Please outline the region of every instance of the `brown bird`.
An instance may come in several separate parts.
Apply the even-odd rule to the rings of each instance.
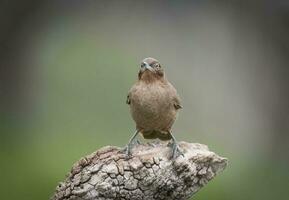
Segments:
[[[142,133],[143,137],[149,139],[172,140],[172,145],[173,151],[172,156],[175,158],[179,149],[175,137],[172,135],[171,130],[172,126],[176,119],[178,110],[182,108],[179,97],[176,90],[170,82],[166,79],[163,68],[157,60],[153,58],[145,58],[141,63],[141,67],[138,76],[138,81],[133,85],[128,94],[126,103],[130,105],[130,112],[136,124],[136,129],[135,133],[129,142],[126,148],[126,153],[130,156],[132,147],[135,143],[134,141],[138,133]]]

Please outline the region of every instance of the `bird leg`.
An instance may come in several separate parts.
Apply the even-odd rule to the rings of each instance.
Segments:
[[[124,150],[125,150],[127,156],[128,154],[128,156],[131,155],[131,151],[133,147],[135,144],[135,141],[137,136],[139,132],[139,130],[136,130],[134,134],[130,139],[128,144],[127,145]],[[139,143],[139,142],[137,139],[136,143],[140,144]]]
[[[183,154],[180,149],[177,143],[177,141],[171,132],[169,131],[170,136],[171,134],[172,142],[172,158],[175,159],[179,156],[182,155],[183,155]]]

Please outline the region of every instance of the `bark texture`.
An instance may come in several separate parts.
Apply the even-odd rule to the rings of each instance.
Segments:
[[[224,170],[227,165],[227,160],[210,151],[205,145],[192,143],[180,142],[179,145],[183,154],[174,160],[171,159],[171,148],[164,143],[152,143],[144,145],[137,145],[132,152],[132,156],[128,157],[117,147],[105,147],[83,158],[75,164],[64,182],[61,182],[56,189],[55,193],[51,200],[184,200],[189,198],[219,173]]]

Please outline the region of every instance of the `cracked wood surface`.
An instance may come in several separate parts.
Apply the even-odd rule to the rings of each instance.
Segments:
[[[205,145],[185,142],[180,142],[179,145],[183,154],[174,160],[170,159],[171,149],[166,143],[154,143],[137,145],[132,152],[132,156],[128,157],[122,152],[120,148],[111,146],[105,147],[79,160],[72,168],[65,181],[60,183],[57,187],[54,195],[50,200],[163,200],[184,200],[189,198],[219,173],[224,170],[227,165],[227,160],[210,151]]]

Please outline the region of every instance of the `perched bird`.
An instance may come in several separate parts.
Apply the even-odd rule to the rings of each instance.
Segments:
[[[172,155],[175,158],[179,150],[177,144],[175,137],[172,135],[171,130],[172,126],[176,119],[178,110],[182,108],[179,97],[176,90],[170,82],[166,79],[163,68],[157,60],[149,57],[144,59],[141,63],[140,70],[138,74],[138,80],[128,92],[126,103],[130,105],[130,112],[136,124],[136,130],[133,136],[130,140],[126,148],[126,153],[130,156],[132,147],[135,143],[135,139],[139,132],[146,139],[172,140],[172,146],[173,150]]]

